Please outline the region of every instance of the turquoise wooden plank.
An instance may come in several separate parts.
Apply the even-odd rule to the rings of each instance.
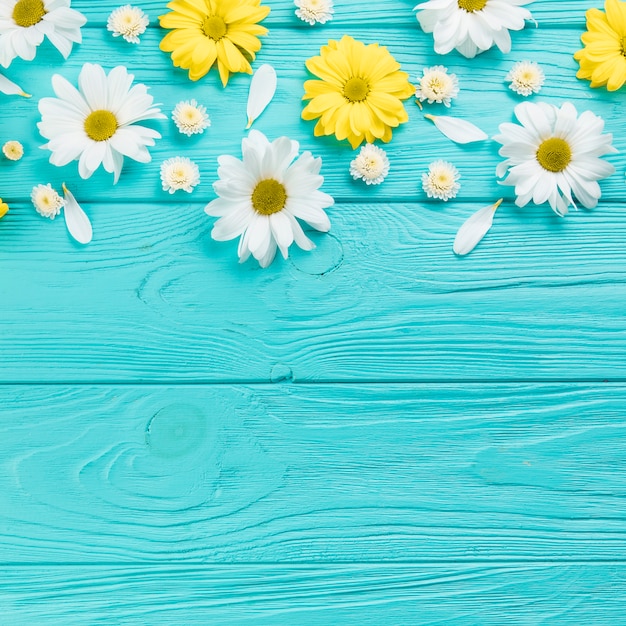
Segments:
[[[39,564],[230,563],[416,562],[449,564],[487,562],[490,567],[521,563],[588,563],[621,559],[626,552],[626,460],[625,385],[374,385],[146,386],[0,386],[0,438],[4,444],[0,468],[0,564]]]
[[[94,29],[65,64],[53,50],[38,63],[14,62],[9,75],[35,94],[31,100],[11,99],[12,115],[0,119],[0,140],[19,138],[27,147],[27,155],[18,165],[0,161],[2,177],[2,197],[11,202],[29,199],[33,185],[50,182],[58,187],[65,180],[80,200],[123,203],[140,200],[171,204],[171,196],[161,190],[159,170],[162,160],[177,155],[188,156],[199,164],[203,183],[193,194],[193,200],[207,202],[214,197],[210,184],[216,179],[217,156],[224,153],[239,155],[246,120],[245,109],[250,78],[246,75],[234,76],[224,90],[214,72],[198,83],[190,83],[186,73],[173,67],[167,55],[157,50],[161,32],[151,28],[137,48],[113,39],[105,29]],[[420,178],[430,162],[440,157],[454,163],[462,174],[459,200],[492,202],[502,196],[513,199],[512,189],[499,186],[495,174],[498,145],[490,141],[469,147],[454,144],[439,133],[431,122],[424,119],[413,98],[404,103],[411,119],[395,132],[392,142],[387,145],[392,168],[383,186],[366,188],[349,177],[349,164],[355,155],[346,141],[340,144],[333,138],[313,138],[314,123],[301,120],[303,84],[309,76],[303,63],[331,38],[340,38],[345,28],[326,26],[303,37],[286,28],[273,29],[258,57],[258,63],[271,63],[278,69],[279,87],[274,101],[254,126],[272,138],[285,134],[297,139],[303,148],[324,159],[325,191],[344,202],[383,202],[393,200],[426,201]],[[177,101],[194,97],[207,105],[213,124],[203,135],[190,139],[180,135],[171,120],[154,123],[164,137],[152,150],[153,162],[145,166],[128,161],[119,184],[112,186],[112,176],[101,170],[87,182],[79,179],[76,162],[59,169],[48,164],[49,153],[35,148],[44,143],[36,128],[38,98],[53,95],[50,78],[57,71],[74,82],[83,63],[103,58],[107,68],[125,63],[141,82],[145,82],[169,116]],[[395,27],[373,34],[362,26],[349,29],[351,35],[369,42],[379,40],[390,48],[414,82],[425,66],[444,62],[459,76],[461,91],[451,113],[480,124],[491,136],[497,132],[500,123],[512,120],[513,107],[522,100],[506,86],[505,77],[514,61],[527,58],[539,61],[547,73],[547,82],[538,99],[560,105],[566,100],[573,101],[581,112],[589,108],[606,119],[606,132],[612,132],[621,154],[609,156],[619,171],[601,183],[605,200],[623,200],[623,155],[626,150],[626,123],[620,114],[623,94],[590,89],[587,82],[576,80],[577,65],[571,54],[580,47],[580,28],[530,29],[519,36],[513,53],[505,56],[493,50],[470,62],[455,54],[443,59],[432,51],[432,41],[415,29]],[[445,107],[437,105],[428,110],[447,114]]]
[[[349,3],[336,3],[332,24],[346,27],[353,24],[368,24],[377,28],[389,24],[395,24],[418,28],[413,7],[419,4],[418,0],[380,0],[374,3],[365,2],[358,5],[358,10],[354,10]],[[529,7],[540,26],[549,26],[561,24],[584,24],[584,12],[591,7],[602,7],[602,0],[569,0],[565,9],[562,0],[537,0]],[[262,3],[271,7],[271,12],[264,24],[271,25],[280,24],[309,33],[321,26],[313,28],[298,19],[294,13],[295,8],[290,0],[279,2],[275,0],[267,0]],[[73,0],[72,6],[83,13],[88,19],[88,27],[100,27],[105,24],[109,13],[120,4],[115,0],[100,0],[96,3],[85,0]],[[151,18],[151,26],[158,27],[157,17],[167,12],[165,0],[143,0],[134,4],[141,7]]]
[[[236,243],[216,243],[209,236],[212,221],[202,212],[201,205],[173,204],[164,212],[139,203],[124,206],[85,205],[94,222],[96,240],[85,249],[71,242],[61,221],[44,221],[28,206],[18,206],[3,219],[0,245],[3,273],[0,285],[0,317],[2,321],[0,377],[5,382],[68,381],[265,381],[286,376],[297,381],[368,380],[594,380],[626,378],[624,317],[626,253],[622,244],[625,205],[603,205],[592,212],[578,212],[562,221],[543,207],[521,210],[501,206],[493,231],[471,256],[460,260],[450,252],[455,231],[476,206],[457,204],[443,208],[413,204],[339,205],[331,210],[332,234],[315,236],[319,249],[309,253],[294,252],[289,262],[278,261],[265,272],[251,263],[237,264]]]
[[[244,565],[239,566],[171,567],[108,566],[1,568],[0,607],[5,622],[16,625],[39,623],[70,625],[95,624],[254,624],[269,625],[303,623],[308,625],[347,624],[371,624],[421,625],[446,624],[497,626],[504,624],[621,624],[626,608],[623,591],[626,578],[624,564],[530,565],[489,566],[485,565],[345,565],[320,566]]]

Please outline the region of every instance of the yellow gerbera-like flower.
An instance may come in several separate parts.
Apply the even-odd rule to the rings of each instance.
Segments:
[[[9,208],[8,204],[4,203],[0,197],[0,219],[6,215],[6,214],[9,210]]]
[[[407,121],[408,116],[401,101],[415,95],[415,87],[409,83],[407,73],[399,71],[400,66],[387,49],[376,44],[367,45],[347,35],[339,41],[330,40],[327,46],[321,48],[320,55],[306,61],[307,69],[322,80],[309,80],[304,83],[305,93],[302,100],[311,100],[301,114],[304,120],[319,119],[314,130],[315,136],[334,134],[338,140],[348,139],[353,149],[363,142],[373,143],[377,138],[388,143],[392,136],[392,129]]]
[[[174,0],[166,6],[173,11],[159,17],[161,27],[174,30],[165,35],[160,44],[160,49],[171,54],[174,65],[189,70],[189,78],[195,81],[206,75],[216,62],[222,83],[225,87],[231,73],[252,73],[250,63],[261,46],[258,36],[267,34],[267,29],[257,24],[269,14],[271,8],[260,5],[260,0]]]
[[[619,90],[626,81],[626,2],[621,2],[617,0],[605,0],[605,13],[595,8],[590,9],[586,12],[587,30],[581,38],[585,47],[574,54],[574,58],[579,62],[580,68],[576,77],[590,80],[592,88],[600,87],[605,85],[609,91]]]

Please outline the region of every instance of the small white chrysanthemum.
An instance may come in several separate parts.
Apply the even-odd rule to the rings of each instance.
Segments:
[[[429,104],[436,103],[443,103],[446,107],[450,107],[451,100],[458,95],[459,90],[457,78],[455,74],[448,74],[447,68],[439,65],[428,68],[424,68],[422,77],[418,77],[419,84],[416,88],[416,97],[421,101],[427,100]]]
[[[543,71],[535,61],[520,61],[515,64],[506,76],[506,80],[510,81],[509,88],[520,95],[529,96],[534,93],[538,93],[543,85],[545,78]]]
[[[130,43],[136,44],[140,43],[139,36],[144,33],[149,23],[149,18],[140,8],[129,5],[124,5],[114,10],[109,16],[107,22],[107,29],[112,32],[114,37],[122,36],[124,40]]]
[[[297,8],[295,12],[297,17],[311,25],[318,23],[324,24],[332,19],[334,11],[332,0],[293,0]]]
[[[206,107],[199,105],[195,99],[179,102],[175,107],[172,114],[172,118],[176,125],[180,133],[190,136],[193,134],[198,134],[203,133],[205,129],[211,125],[210,119],[206,111]]]
[[[61,209],[64,205],[64,201],[57,191],[53,189],[49,183],[46,185],[36,185],[32,190],[31,195],[31,199],[35,208],[40,215],[48,218],[53,219],[59,214]]]
[[[161,178],[163,189],[171,194],[178,190],[182,190],[191,193],[196,185],[200,182],[198,166],[188,158],[184,157],[174,157],[164,161],[161,165]]]
[[[18,161],[23,157],[24,151],[22,144],[18,141],[12,140],[5,143],[2,148],[3,153],[6,158],[12,161]]]
[[[361,149],[357,156],[350,164],[350,173],[355,180],[362,179],[368,185],[376,185],[382,183],[389,170],[389,160],[384,150],[370,143],[366,143]]]
[[[428,173],[422,174],[422,185],[424,190],[429,198],[436,198],[445,201],[456,197],[461,185],[457,182],[460,177],[458,170],[450,163],[442,160],[438,160],[430,163]]]

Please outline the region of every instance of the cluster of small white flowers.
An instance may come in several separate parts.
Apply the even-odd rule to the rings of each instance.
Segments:
[[[40,184],[33,187],[31,194],[31,200],[37,212],[44,217],[54,219],[60,212],[65,203],[63,199],[53,187],[49,183],[45,185]]]
[[[372,144],[368,143],[361,148],[358,155],[350,164],[350,173],[355,180],[362,179],[368,185],[376,185],[382,183],[388,173],[390,167],[388,158],[384,150]]]
[[[334,11],[332,0],[293,0],[297,8],[295,12],[296,16],[303,21],[311,25],[318,23],[324,24],[332,19]]]
[[[194,187],[198,185],[200,181],[198,166],[188,158],[184,157],[174,157],[164,161],[161,166],[160,173],[163,190],[167,191],[171,194],[178,190],[183,190],[189,193],[193,191]]]
[[[210,119],[206,111],[206,107],[197,103],[195,99],[179,102],[175,107],[172,114],[172,118],[180,133],[190,136],[193,134],[199,134],[203,133],[205,129],[211,125]]]
[[[122,36],[125,41],[135,44],[140,44],[139,36],[144,33],[149,23],[149,18],[140,8],[129,5],[124,5],[114,10],[109,16],[107,22],[107,29],[112,32],[114,37]]]

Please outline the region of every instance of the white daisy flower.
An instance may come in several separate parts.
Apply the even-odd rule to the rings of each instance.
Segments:
[[[118,182],[125,156],[145,164],[152,159],[146,147],[155,145],[155,139],[162,137],[158,132],[136,123],[144,120],[165,118],[158,107],[153,106],[153,100],[144,84],[132,85],[134,77],[122,66],[117,66],[106,75],[101,65],[87,63],[82,67],[78,79],[78,90],[60,75],[53,75],[52,84],[57,98],[42,98],[38,104],[42,118],[38,125],[39,131],[49,142],[42,147],[51,151],[50,162],[57,166],[63,166],[74,160],[78,160],[78,172],[83,179],[89,178],[101,164],[107,172],[114,174],[114,183]]]
[[[382,183],[389,171],[389,161],[385,151],[379,147],[367,142],[361,149],[358,155],[350,164],[350,173],[355,180],[362,179],[368,185],[376,185]]]
[[[318,23],[324,24],[332,19],[334,11],[332,0],[294,0],[294,3],[297,8],[295,12],[296,16],[303,21],[311,25]]]
[[[175,107],[172,114],[172,118],[180,133],[190,136],[193,134],[199,134],[203,133],[205,129],[211,125],[210,119],[206,111],[206,107],[198,104],[196,100],[180,101]]]
[[[219,157],[218,175],[220,179],[212,185],[219,197],[205,206],[205,212],[211,216],[220,217],[213,227],[212,236],[215,240],[224,241],[240,237],[238,251],[240,262],[244,262],[252,254],[262,267],[268,267],[273,260],[278,248],[285,259],[288,255],[288,249],[294,241],[303,251],[315,248],[313,242],[306,236],[297,220],[302,220],[318,231],[327,232],[330,228],[330,222],[324,209],[334,204],[334,198],[319,190],[324,178],[319,174],[322,162],[320,158],[313,158],[310,152],[305,152],[294,161],[298,153],[299,143],[283,136],[270,143],[263,133],[253,130],[242,141],[243,160],[227,155]]]
[[[460,177],[458,170],[450,163],[443,160],[438,160],[431,163],[427,173],[422,174],[422,186],[428,197],[440,199],[446,201],[456,196],[460,188],[460,184],[457,182]]]
[[[140,44],[139,36],[144,33],[149,23],[149,17],[139,8],[128,4],[115,9],[109,16],[107,22],[107,29],[112,32],[114,37],[122,36],[125,41],[135,44]]]
[[[502,145],[498,153],[507,159],[498,165],[496,172],[499,179],[509,174],[502,184],[515,186],[516,206],[523,207],[531,201],[538,205],[548,201],[557,215],[564,216],[568,211],[569,205],[574,205],[573,195],[586,209],[595,207],[601,195],[598,181],[614,173],[615,167],[599,157],[618,151],[612,146],[612,134],[602,134],[605,121],[588,110],[579,116],[573,104],[566,102],[559,108],[551,104],[523,102],[515,107],[515,115],[521,125],[506,122],[499,126],[500,134],[492,138]]]
[[[177,156],[166,160],[161,164],[160,173],[163,190],[172,194],[179,189],[191,193],[194,187],[198,185],[200,181],[198,166],[188,158]]]
[[[506,76],[506,80],[510,82],[509,88],[518,94],[526,97],[539,92],[545,80],[545,76],[542,70],[536,62],[532,61],[520,61],[515,64]]]
[[[53,189],[49,183],[46,185],[36,185],[31,192],[31,200],[37,212],[41,215],[47,218],[53,219],[59,214],[61,209],[64,205],[64,201],[57,191]]]
[[[449,74],[446,67],[439,65],[423,69],[423,76],[418,78],[418,84],[416,88],[416,97],[422,102],[427,99],[428,104],[439,103],[443,103],[446,107],[450,107],[451,100],[458,95],[459,89],[458,84],[458,80],[455,74]]]
[[[87,21],[81,13],[70,8],[70,0],[0,0],[0,64],[7,68],[16,57],[29,61],[34,59],[37,47],[42,43],[45,36],[66,59],[71,52],[73,43],[81,43],[82,39],[80,29]]]
[[[534,0],[430,0],[419,4],[414,9],[419,11],[416,17],[424,32],[433,33],[435,53],[446,54],[455,49],[467,58],[471,58],[495,45],[504,53],[508,53],[511,48],[510,30],[523,30],[526,20],[531,20],[532,16],[529,10],[521,6],[529,4]]]
[[[12,161],[18,161],[23,157],[24,153],[24,149],[21,143],[15,140],[11,140],[6,142],[2,147],[2,151],[5,157]]]

